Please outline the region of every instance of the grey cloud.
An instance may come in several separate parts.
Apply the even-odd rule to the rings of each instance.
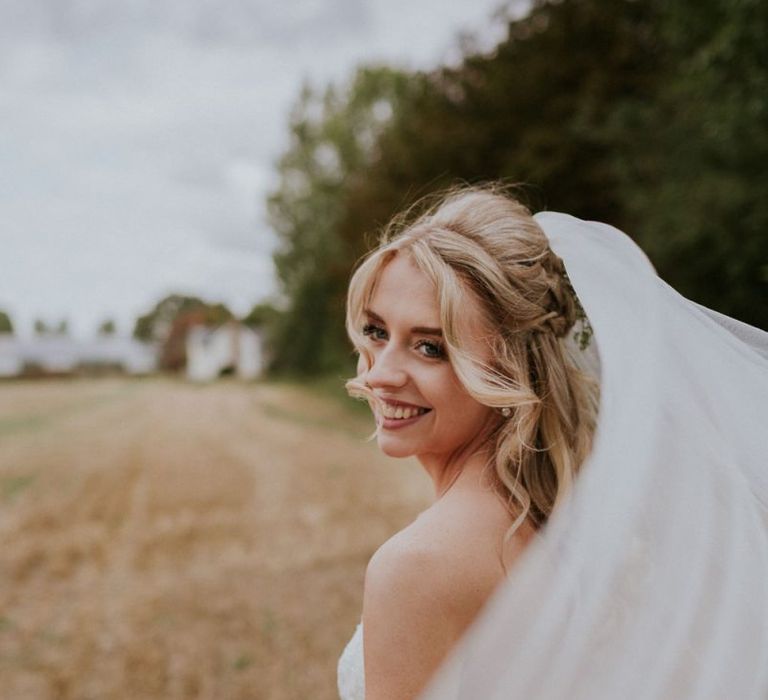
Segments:
[[[304,78],[320,84],[345,78],[360,61],[385,60],[427,65],[437,60],[464,16],[481,22],[493,0],[448,6],[441,0],[309,0],[280,3],[269,0],[0,0],[0,242],[0,306],[23,326],[36,317],[70,317],[73,328],[90,331],[101,317],[114,316],[127,322],[170,291],[184,291],[228,303],[242,311],[276,289],[270,254],[276,241],[265,220],[264,199],[274,182],[274,163],[287,141],[287,115]]]
[[[133,0],[129,2],[105,2],[101,0],[34,0],[23,4],[15,0],[0,0],[0,28],[5,38],[12,39],[21,35],[44,37],[57,41],[78,42],[109,37],[141,37],[148,32],[171,33],[194,43],[228,45],[253,42],[268,42],[282,45],[305,41],[328,41],[341,33],[369,30],[371,21],[368,5],[364,0],[295,0],[279,3],[272,0],[176,0]]]

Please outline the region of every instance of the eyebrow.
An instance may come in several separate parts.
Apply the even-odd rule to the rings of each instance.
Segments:
[[[411,333],[442,337],[442,330],[439,328],[434,328],[419,326],[411,328]],[[364,313],[372,319],[384,324],[386,323],[383,318],[370,309],[364,309]]]

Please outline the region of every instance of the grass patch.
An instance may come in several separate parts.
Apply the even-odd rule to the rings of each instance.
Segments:
[[[263,412],[267,417],[292,423],[303,427],[316,429],[336,431],[357,439],[360,439],[360,431],[356,429],[354,425],[342,419],[327,418],[316,415],[285,408],[275,404],[265,402],[261,402],[260,405]]]
[[[252,657],[247,654],[242,654],[234,661],[232,665],[235,671],[242,671],[248,668],[253,665],[254,661]]]
[[[13,500],[31,486],[36,479],[36,475],[20,475],[16,476],[0,477],[0,493],[3,499],[7,501]]]
[[[353,375],[347,375],[340,373],[307,378],[297,377],[279,377],[264,380],[264,383],[275,386],[281,386],[296,387],[318,397],[329,400],[355,416],[362,417],[370,417],[370,409],[366,402],[351,398],[344,387],[345,382]]]
[[[370,416],[370,409],[367,402],[350,397],[344,386],[346,381],[351,377],[338,375],[325,376],[310,380],[302,385],[312,393],[331,399],[353,414],[368,417]]]
[[[42,409],[39,413],[11,416],[0,419],[0,437],[25,433],[42,431],[58,420],[65,418],[90,410],[100,408],[135,391],[137,387],[129,383],[117,390],[112,390],[95,396],[81,397],[55,409],[46,411]]]
[[[50,422],[50,417],[43,415],[24,415],[20,416],[14,416],[4,419],[0,419],[0,436],[3,436],[27,432],[35,432],[45,429]]]
[[[346,467],[339,464],[331,464],[326,466],[326,475],[331,479],[336,479],[342,477],[349,471]]]
[[[273,640],[277,630],[277,618],[272,608],[264,607],[261,612],[260,630],[262,638],[270,644]]]

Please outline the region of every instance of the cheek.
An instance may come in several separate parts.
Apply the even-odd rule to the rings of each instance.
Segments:
[[[463,438],[475,434],[493,417],[493,410],[477,401],[462,388],[446,395],[442,403],[443,407],[442,415],[444,431]]]
[[[454,403],[454,410],[449,413],[447,429],[457,435],[460,434],[463,436],[476,434],[481,428],[492,416],[492,410],[486,406],[482,405],[470,398],[463,402]]]

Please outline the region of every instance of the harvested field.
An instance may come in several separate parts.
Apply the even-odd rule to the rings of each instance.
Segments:
[[[0,383],[0,685],[2,697],[15,700],[220,699],[279,700],[336,698],[336,662],[359,618],[365,565],[377,546],[429,504],[432,486],[415,461],[390,460],[364,439],[372,427],[370,419],[339,401],[295,385],[222,383],[198,387],[173,380],[101,380]]]

